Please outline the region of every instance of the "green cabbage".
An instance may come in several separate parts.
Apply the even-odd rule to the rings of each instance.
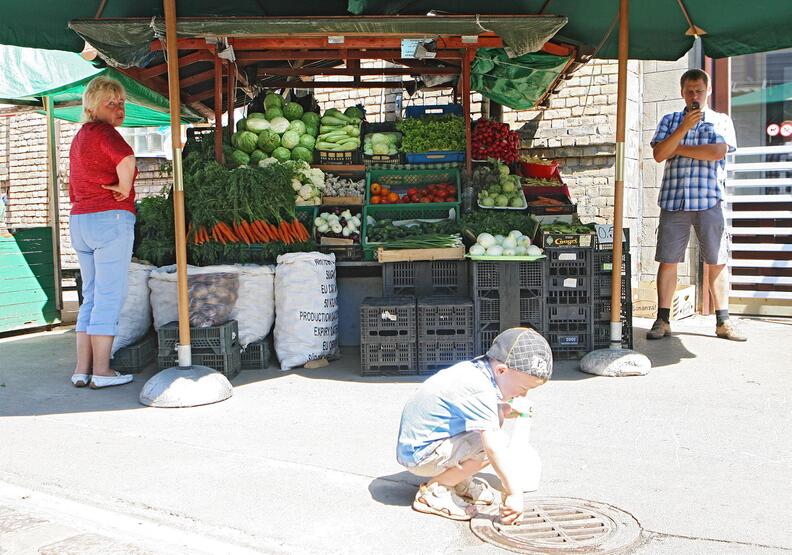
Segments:
[[[296,132],[299,135],[303,135],[306,131],[306,127],[305,123],[300,120],[294,120],[290,122],[288,130]]]
[[[313,137],[317,137],[319,132],[319,128],[318,126],[306,125],[306,133],[312,136]]]
[[[282,117],[277,117],[270,120],[270,126],[271,130],[278,134],[282,134],[287,131],[289,126],[289,122],[286,118]]]
[[[285,162],[291,159],[291,154],[290,150],[281,146],[275,149],[272,153],[272,157],[276,159],[280,162]]]
[[[289,102],[284,106],[283,111],[283,116],[291,121],[300,119],[304,112],[303,107],[299,104],[295,102]]]
[[[374,144],[386,144],[386,146],[389,142],[388,136],[384,134],[380,133],[373,133],[371,136],[371,142]]]
[[[257,149],[251,153],[250,157],[250,165],[257,165],[262,160],[268,157],[268,154],[261,150]]]
[[[236,131],[239,132],[247,130],[246,124],[246,120],[247,119],[243,118],[236,122]]]
[[[312,112],[306,112],[302,115],[301,119],[306,125],[308,127],[312,126],[318,128],[320,124],[320,118],[319,114]]]
[[[281,138],[281,145],[289,149],[292,149],[299,144],[300,135],[294,131],[286,131]]]
[[[372,148],[373,154],[385,155],[388,154],[389,146],[387,142],[385,143],[372,143]]]
[[[258,134],[265,130],[268,130],[270,127],[270,122],[265,119],[261,118],[248,118],[247,123],[247,130]]]
[[[271,120],[276,118],[283,117],[283,112],[280,108],[276,107],[275,107],[267,109],[265,116],[267,120]]]
[[[309,134],[302,134],[299,139],[299,145],[309,150],[313,150],[315,146],[315,138]]]
[[[269,129],[260,132],[257,143],[258,148],[267,153],[272,153],[276,148],[280,146],[280,136]]]
[[[313,156],[312,152],[308,148],[301,146],[297,146],[292,150],[291,155],[292,160],[296,160],[297,161],[302,160],[310,164],[313,162]]]
[[[250,158],[248,154],[240,150],[233,150],[229,164],[233,166],[245,166],[249,164]]]
[[[249,131],[243,131],[238,134],[236,148],[248,154],[252,153],[256,149],[257,145],[258,137],[256,134]]]
[[[356,118],[360,120],[363,120],[365,116],[362,110],[356,106],[350,106],[344,111],[344,115],[351,118]]]
[[[266,94],[264,101],[264,106],[267,111],[271,108],[281,108],[284,104],[283,97],[275,93],[270,92]]]
[[[248,120],[249,119],[266,119],[266,115],[264,113],[258,112],[252,112],[247,115]]]

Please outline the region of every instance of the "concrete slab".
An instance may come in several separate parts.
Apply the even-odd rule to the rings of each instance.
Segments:
[[[409,507],[419,480],[395,463],[395,441],[401,407],[423,378],[361,378],[355,350],[327,368],[282,373],[276,369],[243,372],[233,380],[234,397],[219,404],[188,409],[151,409],[137,403],[140,388],[153,371],[135,377],[132,385],[96,391],[72,388],[67,378],[74,364],[73,332],[59,331],[0,340],[0,480],[122,515],[143,518],[222,544],[261,552],[342,553],[493,553],[462,524],[414,513]],[[532,394],[538,416],[533,427],[533,441],[543,458],[544,476],[538,495],[578,497],[606,502],[632,513],[652,536],[636,553],[762,553],[792,551],[792,532],[786,507],[791,496],[792,440],[788,377],[792,352],[789,321],[742,320],[749,343],[733,343],[714,338],[714,318],[694,317],[673,323],[675,336],[650,343],[642,339],[651,321],[635,319],[636,347],[654,362],[649,376],[626,378],[595,377],[576,371],[577,363],[559,363],[552,381]]]

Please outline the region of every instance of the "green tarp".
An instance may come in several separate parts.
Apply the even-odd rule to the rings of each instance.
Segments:
[[[519,57],[511,58],[501,49],[479,49],[471,68],[471,89],[500,104],[516,110],[525,110],[535,107],[537,103],[545,94],[548,88],[558,76],[570,58],[541,53],[526,54]]]
[[[82,109],[79,104],[86,86],[96,76],[107,75],[121,82],[127,93],[126,116],[122,127],[144,127],[170,125],[169,100],[112,68],[98,69],[75,53],[5,46],[0,45],[0,53],[3,63],[0,67],[0,98],[12,101],[30,101],[45,97],[51,97],[55,105],[54,116],[59,119],[75,122],[80,122]],[[182,123],[203,122],[203,117],[186,107],[182,109]]]
[[[730,104],[734,107],[792,101],[792,82],[787,82],[782,84],[769,87],[737,96],[733,96]]]

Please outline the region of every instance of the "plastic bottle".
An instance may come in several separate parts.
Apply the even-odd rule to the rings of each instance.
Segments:
[[[510,401],[513,410],[519,411],[520,415],[512,420],[509,448],[510,455],[518,461],[518,466],[521,474],[519,478],[525,492],[537,491],[541,476],[541,460],[537,451],[530,443],[530,436],[533,419],[533,406],[526,397],[518,397]]]

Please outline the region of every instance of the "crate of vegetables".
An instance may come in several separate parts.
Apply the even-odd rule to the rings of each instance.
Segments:
[[[355,211],[345,207],[336,207],[334,208],[323,208],[314,221],[315,238],[319,245],[319,251],[327,253],[334,253],[337,261],[360,260],[362,256],[361,238],[362,224],[362,214],[359,210]]]
[[[418,106],[408,107],[406,111],[407,117],[396,124],[396,128],[403,134],[402,150],[408,163],[413,164],[448,162],[461,162],[465,160],[466,142],[465,121],[459,105],[447,105],[445,106]]]
[[[459,209],[460,187],[460,176],[458,168],[450,169],[424,170],[372,170],[367,173],[366,200],[368,204],[434,204],[439,207]]]
[[[365,122],[363,128],[363,162],[368,166],[376,164],[381,165],[397,165],[402,163],[403,159],[402,153],[399,150],[402,144],[402,133],[396,131],[395,122],[369,123]]]
[[[362,241],[365,259],[372,260],[379,258],[380,262],[405,260],[459,259],[464,257],[464,250],[459,233],[459,205],[450,207],[445,203],[431,204],[430,203],[405,205],[370,205],[364,207],[364,211]],[[392,258],[378,254],[381,250],[387,252],[400,251],[400,255]]]
[[[534,215],[539,222],[546,223],[557,221],[572,222],[575,218],[577,211],[577,206],[570,200],[568,196],[561,192],[551,193],[541,193],[530,191],[525,195],[527,203],[527,210]]]
[[[320,120],[319,134],[316,138],[316,162],[325,165],[353,165],[362,163],[360,146],[361,124],[364,115],[356,107],[351,107],[343,112],[334,108],[326,110]]]

